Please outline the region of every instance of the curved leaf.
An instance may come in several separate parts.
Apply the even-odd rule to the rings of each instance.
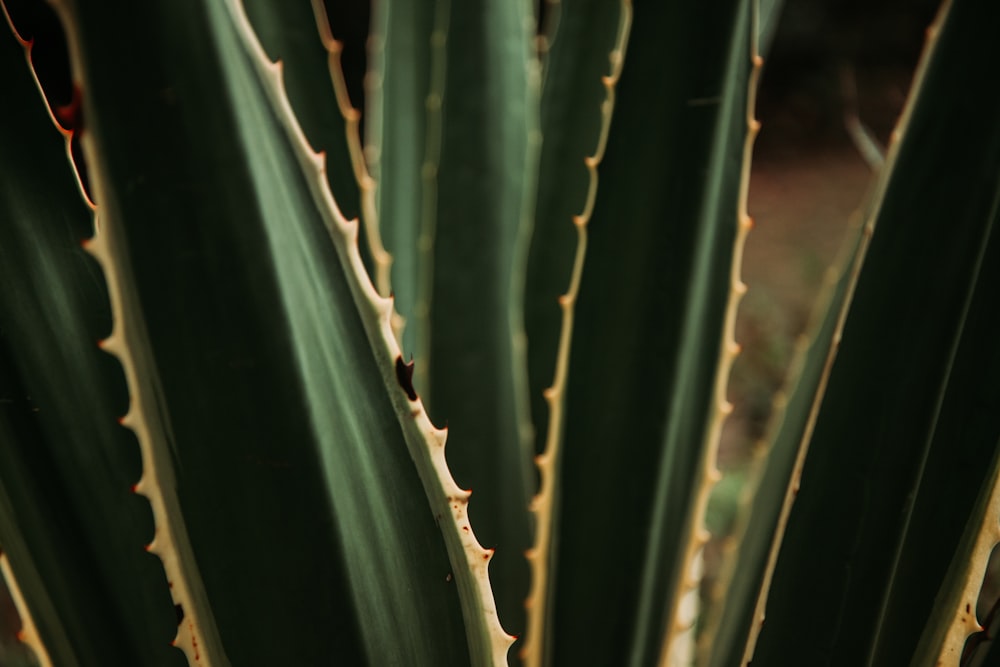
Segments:
[[[5,287],[0,293],[0,543],[49,656],[56,665],[137,664],[179,667],[184,655],[169,645],[178,624],[160,563],[143,549],[153,531],[148,503],[130,490],[139,478],[139,451],[133,436],[117,423],[127,406],[126,388],[119,365],[95,344],[111,327],[108,295],[98,266],[80,245],[93,232],[91,218],[66,157],[67,139],[56,131],[26,63],[25,52],[7,28],[0,31],[0,85],[8,94],[0,114],[0,282]]]
[[[558,522],[559,469],[562,455],[566,382],[570,358],[575,304],[585,263],[588,223],[592,214],[598,186],[597,170],[606,146],[614,102],[614,88],[620,75],[631,21],[631,3],[572,3],[559,8],[558,38],[546,42],[541,109],[542,144],[534,228],[526,271],[525,326],[528,342],[528,380],[540,488],[531,505],[535,521],[535,539],[528,556],[532,569],[532,584],[527,602],[528,626],[522,654],[528,665],[541,665],[550,646],[546,639],[552,620],[552,596],[556,579],[553,564],[556,547],[554,536]]]
[[[522,323],[523,280],[539,138],[537,128],[537,70],[529,2],[439,2],[435,7],[389,4],[379,20],[379,94],[374,101],[379,129],[373,152],[378,154],[379,201],[387,248],[394,258],[393,279],[397,308],[404,319],[403,348],[415,358],[414,385],[436,420],[447,423],[453,441],[447,459],[459,483],[473,487],[470,516],[484,543],[498,550],[490,569],[503,625],[518,635],[524,627],[524,603],[528,590],[528,567],[523,555],[531,541],[528,503],[534,490]]]
[[[993,42],[986,36],[986,9],[976,2],[955,1],[935,30],[937,43],[929,59],[907,123],[901,127],[896,165],[888,175],[885,194],[872,222],[874,230],[818,416],[768,598],[766,619],[753,664],[779,664],[790,651],[809,664],[904,664],[916,655],[918,632],[928,617],[977,497],[1000,434],[998,394],[993,387],[998,357],[990,335],[989,277],[997,261],[994,228],[1000,179],[1000,121],[982,110],[1000,101],[995,86],[985,86],[974,99],[965,95],[965,80],[952,74],[959,70],[974,80],[987,74]],[[808,628],[797,625],[804,595],[813,610]],[[956,138],[957,128],[977,136],[973,143]]]
[[[621,78],[592,221],[588,229],[588,253],[577,305],[566,404],[565,439],[559,502],[564,509],[558,529],[552,659],[555,664],[654,664],[664,659],[678,609],[674,601],[689,590],[690,547],[702,539],[699,510],[702,493],[714,468],[712,431],[724,406],[718,385],[733,354],[727,329],[738,288],[738,231],[749,223],[740,219],[751,59],[750,3],[739,1],[709,8],[692,3],[637,6]]]
[[[193,556],[167,542],[154,544],[167,563],[179,558],[191,578],[203,582],[206,597],[192,601],[214,616],[225,657],[234,664],[320,664],[337,654],[346,664],[456,664],[493,664],[506,651],[507,639],[499,630],[484,573],[489,557],[462,528],[465,497],[440,468],[442,440],[397,378],[401,359],[388,331],[388,302],[377,299],[362,269],[355,230],[333,207],[319,157],[310,154],[287,106],[277,69],[265,62],[238,4],[169,1],[135,6],[114,2],[73,6],[68,12],[88,124],[84,138],[105,238],[95,250],[122,296],[116,333],[109,344],[132,370],[133,411],[128,422],[147,436],[153,460],[172,469],[182,524]],[[144,493],[170,493],[162,479],[145,477]],[[460,603],[469,629],[467,649]]]

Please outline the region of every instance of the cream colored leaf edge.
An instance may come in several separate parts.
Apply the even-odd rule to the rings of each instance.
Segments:
[[[661,667],[677,667],[693,664],[696,645],[696,626],[701,606],[700,589],[703,573],[704,549],[711,536],[705,525],[708,503],[713,489],[722,476],[716,464],[723,424],[734,408],[726,396],[733,363],[742,349],[735,339],[735,323],[740,302],[748,290],[741,278],[745,241],[754,224],[747,207],[753,146],[761,125],[755,117],[756,96],[763,63],[757,44],[758,3],[754,0],[750,4],[750,49],[746,56],[751,64],[747,88],[746,119],[747,132],[744,141],[743,157],[735,218],[737,226],[730,272],[730,290],[724,320],[714,387],[714,408],[707,428],[701,474],[701,483],[694,495],[690,531],[684,539],[684,550],[678,591],[669,614],[659,661]]]
[[[892,133],[890,145],[883,168],[879,173],[873,197],[874,204],[868,212],[862,232],[862,238],[850,267],[850,283],[841,309],[828,356],[804,432],[776,529],[744,654],[741,665],[750,665],[766,615],[766,602],[783,537],[795,498],[799,489],[803,469],[812,433],[829,376],[839,345],[843,328],[861,269],[875,226],[894,165],[914,107],[917,95],[932,57],[940,30],[946,20],[952,0],[944,0],[933,23],[927,30],[925,46],[912,81],[908,98],[896,127]]]
[[[433,5],[433,27],[429,37],[430,55],[430,68],[427,94],[424,99],[424,154],[420,169],[421,190],[418,234],[416,242],[418,273],[416,279],[416,299],[411,314],[407,318],[394,309],[390,320],[397,340],[401,347],[404,329],[408,325],[415,327],[414,344],[416,356],[423,362],[414,369],[412,384],[424,397],[430,396],[430,330],[431,296],[433,292],[433,259],[437,209],[437,182],[443,130],[443,107],[446,79],[446,54],[447,36],[450,19],[450,0],[440,0]],[[384,116],[381,103],[373,102],[382,92],[386,37],[374,26],[369,36],[368,47],[370,63],[366,79],[367,106],[366,143],[361,154],[367,161],[374,187],[371,203],[373,215],[379,215],[376,198],[380,166]],[[391,253],[387,253],[388,262],[375,284],[383,296],[391,294]],[[372,11],[381,14],[380,20],[373,18],[373,23],[385,28],[388,24],[387,16],[392,7],[378,5]]]
[[[751,453],[751,474],[740,493],[739,507],[741,511],[749,509],[762,479],[768,444],[778,433],[781,421],[776,418],[782,415],[788,403],[788,397],[798,383],[805,366],[806,355],[812,339],[810,333],[802,333],[795,340],[792,361],[782,387],[774,393],[771,403],[772,417],[766,434],[753,445]],[[698,664],[708,664],[714,641],[721,622],[725,593],[737,571],[739,564],[736,559],[739,536],[745,531],[748,515],[737,518],[737,525],[732,534],[725,538],[722,543],[723,559],[722,573],[708,595],[707,606],[710,613],[698,638]],[[836,259],[823,276],[818,302],[826,306],[833,302],[833,294],[841,275],[838,267],[852,268],[857,250],[853,242],[861,232],[862,216],[859,210],[851,216],[843,245]],[[810,320],[806,332],[816,332],[821,326],[826,307],[818,307]]]
[[[99,206],[107,187],[100,169],[100,160],[90,134],[84,131],[80,136],[81,145],[88,162],[94,203],[87,196],[76,173],[82,196],[94,213],[94,235],[83,246],[99,263],[104,273],[109,293],[113,322],[111,334],[100,343],[101,348],[116,357],[122,366],[130,394],[129,410],[119,422],[134,432],[139,443],[142,462],[142,475],[132,490],[149,500],[154,520],[154,537],[146,549],[162,561],[173,602],[183,610],[184,615],[172,644],[184,652],[190,664],[199,667],[223,667],[228,665],[181,515],[169,452],[171,437],[161,406],[155,403],[157,381],[154,366],[143,354],[147,338],[138,308],[130,307],[135,297],[128,292],[131,270],[114,234],[116,222],[103,216]],[[53,0],[52,4],[65,28],[74,83],[82,91],[87,90],[83,57],[75,28],[77,24],[74,0]],[[67,154],[72,162],[69,145],[72,133],[60,129],[67,142]]]
[[[450,0],[439,0],[435,3],[433,29],[430,39],[431,48],[429,89],[425,101],[426,116],[424,161],[421,166],[422,195],[421,199],[420,226],[417,242],[418,260],[417,293],[411,317],[416,330],[414,337],[417,358],[423,362],[415,368],[413,383],[424,395],[431,396],[430,368],[431,364],[431,318],[434,272],[434,245],[436,230],[438,195],[437,182],[443,134],[443,109],[447,70],[447,37],[450,21]],[[401,316],[397,315],[397,328],[400,339],[406,322]]]
[[[419,206],[417,250],[421,269],[417,277],[417,300],[408,318],[394,310],[392,317],[393,330],[401,346],[405,326],[413,319],[417,328],[415,343],[418,358],[425,361],[414,370],[413,384],[423,396],[428,396],[429,338],[426,332],[429,322],[430,302],[427,293],[432,283],[433,265],[428,258],[433,252],[437,197],[436,184],[442,133],[442,109],[446,73],[445,50],[450,14],[450,0],[440,0],[428,11],[433,11],[432,31],[428,40],[430,51],[430,68],[427,94],[424,99],[424,154],[420,169],[421,195]],[[377,199],[383,146],[384,101],[380,99],[384,85],[386,34],[390,24],[391,3],[376,3],[373,7],[367,46],[369,63],[365,79],[367,121],[363,147],[359,153],[366,161],[372,186],[371,209],[375,219],[382,221]],[[376,270],[376,286],[383,297],[391,294],[391,268],[394,260],[391,253],[386,253],[388,264]],[[320,5],[322,0],[312,0]]]
[[[24,50],[26,63],[33,80],[45,106],[50,120],[55,128],[64,140],[66,152],[75,182],[83,200],[88,207],[93,208],[93,205],[85,188],[79,171],[75,167],[71,150],[71,141],[74,133],[63,128],[45,96],[43,88],[31,61],[31,53],[33,46],[33,41],[23,39],[14,25],[6,6],[6,0],[0,0],[0,9],[8,26],[14,37]]]
[[[555,528],[555,490],[558,483],[558,471],[562,450],[566,383],[568,376],[575,308],[585,261],[587,242],[587,227],[593,211],[598,185],[597,167],[604,157],[615,100],[615,89],[623,66],[632,16],[631,0],[622,0],[615,44],[609,54],[610,71],[601,79],[605,89],[605,99],[601,105],[602,118],[594,154],[583,159],[590,178],[582,213],[573,217],[572,221],[577,233],[577,244],[567,292],[559,297],[558,304],[563,312],[553,381],[543,394],[550,412],[544,451],[535,460],[539,475],[539,489],[530,506],[536,524],[534,545],[526,554],[531,570],[531,585],[526,603],[527,625],[521,657],[527,667],[539,667],[543,664],[545,626],[549,613],[551,587],[548,576],[552,555],[552,534]]]
[[[982,527],[977,536],[969,559],[960,596],[957,600],[951,623],[946,631],[935,665],[958,665],[969,636],[984,630],[976,615],[976,608],[992,552],[1000,541],[1000,474],[994,477],[987,504]]]
[[[341,262],[390,398],[397,412],[408,448],[416,466],[432,511],[440,526],[458,585],[473,665],[506,666],[507,653],[514,640],[500,625],[487,570],[494,550],[482,548],[469,523],[467,508],[471,492],[460,488],[452,477],[445,459],[446,430],[433,426],[419,398],[410,400],[397,379],[397,366],[404,362],[392,327],[393,299],[379,295],[369,279],[358,249],[358,221],[345,219],[337,207],[325,175],[325,155],[311,148],[294,115],[284,87],[281,63],[269,61],[245,13],[241,0],[227,0],[227,6],[249,57],[256,67],[262,83],[296,153]]]
[[[376,204],[376,180],[372,176],[370,166],[375,160],[366,158],[367,149],[363,147],[360,128],[361,112],[353,106],[348,93],[341,60],[343,44],[333,37],[324,0],[311,0],[312,7],[320,39],[328,55],[328,68],[339,110],[345,122],[345,132],[352,165],[361,196],[361,216],[368,245],[373,260],[375,286],[381,296],[390,295],[390,275],[393,258],[385,248],[380,235],[379,220]],[[374,85],[371,81],[372,73],[368,72],[369,85]]]
[[[12,570],[6,554],[0,551],[0,575],[4,579],[21,622],[21,628],[16,638],[33,652],[41,667],[53,667],[52,661],[44,644],[41,640],[29,609]]]

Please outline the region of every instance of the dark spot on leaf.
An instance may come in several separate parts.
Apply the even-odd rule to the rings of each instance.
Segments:
[[[404,362],[401,356],[398,356],[396,360],[396,371],[397,381],[406,393],[410,401],[417,401],[417,394],[413,388],[412,381],[413,369],[414,365],[412,361],[408,364]]]
[[[177,619],[177,624],[180,625],[183,621],[185,616],[182,604],[175,604],[175,611]]]

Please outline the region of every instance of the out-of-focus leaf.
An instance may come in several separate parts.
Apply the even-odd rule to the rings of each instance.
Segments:
[[[123,290],[123,356],[142,371],[132,393],[147,418],[154,416],[165,426],[152,442],[173,466],[181,514],[195,563],[226,657],[233,664],[322,664],[334,656],[346,664],[459,664],[469,660],[457,588],[469,588],[470,573],[451,569],[440,532],[406,445],[421,410],[408,400],[380,328],[384,312],[362,271],[350,226],[333,213],[315,162],[303,149],[272,71],[263,64],[237,4],[169,0],[138,5],[115,2],[72,6],[70,28],[78,45],[95,194],[107,237],[104,263]],[[492,649],[482,620],[468,618],[474,664],[492,661]],[[435,507],[447,507],[444,495],[430,498]]]
[[[312,148],[326,154],[326,175],[338,206],[347,219],[359,217],[361,210],[358,185],[352,164],[344,118],[338,106],[330,69],[328,52],[323,43],[317,17],[308,1],[301,1],[277,3],[263,0],[243,0],[247,13],[262,44],[271,59],[282,61],[286,90],[294,112]]]
[[[554,622],[548,637],[553,664],[655,664],[660,660],[668,624],[676,615],[675,596],[682,594],[688,537],[699,533],[696,499],[704,487],[710,426],[721,407],[716,385],[731,295],[734,255],[739,223],[741,170],[747,133],[747,105],[751,60],[750,3],[737,1],[712,6],[670,3],[636,6],[605,158],[600,166],[596,205],[589,229],[588,252],[576,313],[568,387],[557,540]]]
[[[522,631],[528,580],[524,553],[531,543],[528,503],[534,490],[522,315],[522,280],[530,231],[538,146],[538,83],[530,3],[523,0],[496,2],[454,0],[431,8],[387,5],[376,24],[380,49],[375,121],[380,123],[377,142],[380,214],[388,250],[394,257],[393,281],[397,308],[406,321],[402,348],[415,359],[414,384],[436,422],[447,423],[450,436],[448,462],[459,484],[472,487],[470,518],[484,545],[498,548],[490,569],[502,622],[515,635]]]
[[[994,233],[1000,177],[1000,121],[982,110],[1000,102],[996,86],[980,86],[975,96],[967,95],[968,82],[988,80],[994,41],[989,38],[988,9],[980,3],[955,0],[937,33],[937,41],[922,77],[880,205],[874,213],[876,222],[809,447],[799,491],[790,516],[767,603],[767,615],[753,664],[782,664],[791,653],[806,664],[904,664],[913,657],[923,627],[977,497],[1000,434],[1000,399],[993,382],[1000,362],[991,331],[991,301],[999,247]],[[812,609],[807,626],[801,622],[804,599]]]
[[[7,95],[0,111],[0,335],[0,542],[50,657],[58,665],[135,664],[178,667],[184,663],[183,653],[169,646],[178,623],[159,560],[142,550],[154,534],[148,502],[130,491],[141,473],[136,439],[116,421],[127,409],[126,388],[119,364],[96,345],[111,328],[108,296],[100,269],[80,245],[93,232],[92,215],[83,200],[66,155],[66,143],[53,124],[26,61],[25,52],[6,25],[0,26],[0,86]]]

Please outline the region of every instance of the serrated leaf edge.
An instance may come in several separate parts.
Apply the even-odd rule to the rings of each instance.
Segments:
[[[5,581],[16,611],[21,621],[21,628],[17,634],[17,640],[30,649],[34,654],[39,663],[39,667],[53,667],[52,661],[44,644],[39,635],[29,607],[26,603],[10,564],[6,553],[0,551],[0,575]]]
[[[862,237],[853,260],[848,268],[850,272],[850,281],[833,336],[829,354],[803,434],[802,441],[793,469],[785,499],[776,527],[773,541],[741,665],[750,665],[766,615],[766,604],[771,582],[791,509],[798,491],[812,433],[832,366],[836,356],[844,326],[857,282],[877,220],[892,171],[916,101],[917,95],[937,42],[937,37],[950,9],[952,0],[944,0],[931,26],[927,28],[925,45],[910,86],[910,91],[902,113],[892,134],[889,147],[882,169],[879,173],[872,201],[862,231]]]
[[[392,326],[393,299],[380,296],[369,279],[358,248],[358,221],[344,218],[337,206],[325,177],[325,155],[312,149],[299,125],[285,91],[280,61],[270,62],[252,28],[240,0],[228,0],[227,4],[244,45],[256,66],[262,82],[297,154],[337,253],[343,263],[348,281],[390,398],[398,414],[408,448],[416,466],[432,511],[440,526],[460,591],[460,600],[465,620],[473,665],[507,665],[506,655],[514,640],[500,625],[488,574],[488,565],[494,550],[483,548],[473,533],[466,510],[471,492],[460,488],[453,479],[445,459],[446,429],[438,429],[432,424],[420,398],[410,399],[398,383],[395,365],[403,357]]]
[[[133,491],[149,499],[154,519],[154,538],[145,549],[161,558],[173,602],[186,611],[172,644],[184,652],[190,664],[205,667],[228,665],[210,609],[204,602],[207,598],[196,567],[179,509],[168,451],[169,437],[154,408],[143,405],[156,393],[137,380],[144,376],[150,384],[155,383],[155,373],[136,371],[141,362],[132,354],[133,344],[146,338],[142,321],[135,319],[129,322],[122,285],[129,270],[121,259],[116,260],[112,242],[104,230],[98,206],[88,197],[72,156],[70,144],[75,132],[63,130],[50,109],[49,114],[56,128],[65,138],[68,158],[75,174],[82,198],[94,213],[94,236],[83,243],[83,248],[96,259],[105,275],[113,319],[112,333],[98,345],[120,361],[130,393],[130,406],[127,414],[118,421],[135,433],[141,450],[142,474]],[[52,5],[65,29],[74,84],[82,89],[83,61],[76,35],[72,29],[76,22],[72,0],[52,0]],[[96,166],[95,151],[89,133],[81,132],[80,141],[85,154]],[[99,201],[103,185],[99,171],[93,168],[90,175],[93,197]]]
[[[417,244],[419,274],[417,280],[417,295],[411,316],[416,330],[414,341],[416,357],[423,361],[415,370],[414,385],[421,391],[430,396],[431,327],[430,323],[434,280],[433,267],[434,242],[436,230],[437,202],[437,180],[443,132],[443,109],[447,72],[447,37],[450,20],[450,0],[440,0],[435,4],[434,27],[429,39],[431,47],[429,89],[425,99],[426,119],[424,160],[421,166],[422,194],[421,200],[420,227]],[[405,319],[398,320],[398,334],[401,340]]]
[[[601,79],[607,95],[601,105],[602,121],[593,155],[583,158],[590,178],[582,212],[571,220],[577,232],[577,245],[567,291],[558,298],[558,305],[563,313],[553,382],[543,393],[550,412],[544,451],[534,459],[539,475],[539,490],[532,500],[530,509],[536,521],[535,542],[525,555],[531,568],[531,585],[525,604],[527,612],[527,626],[521,657],[527,667],[540,667],[543,662],[545,625],[548,617],[549,593],[548,571],[551,566],[555,491],[562,448],[566,382],[568,375],[575,307],[585,262],[587,243],[587,227],[593,211],[598,185],[597,169],[605,153],[615,99],[615,89],[623,66],[632,16],[631,0],[622,0],[616,42],[609,54],[610,72]]]
[[[746,129],[736,214],[737,226],[730,272],[730,290],[725,313],[714,390],[714,406],[705,437],[705,451],[702,462],[701,482],[694,494],[690,531],[684,540],[685,548],[678,591],[670,611],[659,661],[660,666],[687,665],[693,660],[697,617],[699,611],[704,548],[711,536],[706,526],[707,507],[713,489],[722,476],[717,466],[717,455],[724,422],[734,408],[727,398],[727,391],[733,363],[742,349],[735,339],[735,325],[739,305],[748,288],[741,278],[744,249],[747,237],[754,224],[748,210],[748,195],[754,142],[761,126],[755,115],[756,98],[763,61],[758,49],[756,30],[759,8],[756,0],[751,0],[750,50],[747,55],[751,63],[747,88]]]
[[[339,110],[345,122],[345,132],[352,165],[361,196],[361,216],[367,242],[374,266],[374,282],[379,295],[386,296],[390,295],[390,276],[392,257],[385,248],[381,238],[376,201],[376,182],[371,173],[360,131],[361,112],[353,106],[349,97],[341,60],[343,44],[333,37],[327,13],[323,0],[311,0],[316,26],[322,43],[328,54],[328,68]]]
[[[940,665],[958,665],[968,639],[971,635],[984,630],[976,615],[976,608],[992,552],[1000,542],[1000,476],[995,475],[992,484],[983,522],[983,527],[978,534],[971,552],[961,594],[957,601],[952,622],[946,633],[935,664]]]
[[[0,7],[7,24],[15,38],[25,51],[26,64],[44,103],[48,116],[54,127],[64,139],[67,156],[75,182],[83,200],[91,208],[95,207],[84,186],[81,174],[74,161],[71,146],[71,141],[74,135],[74,131],[64,129],[49,101],[45,96],[42,86],[31,60],[31,54],[33,47],[33,40],[26,40],[20,35],[15,27],[7,9],[5,0],[0,0]]]
[[[735,557],[749,518],[749,512],[762,480],[769,446],[779,432],[790,395],[795,389],[805,369],[806,355],[813,340],[813,335],[823,324],[824,316],[834,302],[833,297],[842,273],[853,266],[856,253],[856,239],[862,229],[861,210],[851,216],[844,243],[833,263],[824,274],[820,288],[819,307],[814,310],[804,333],[799,334],[795,339],[791,363],[781,386],[772,396],[770,404],[771,415],[765,434],[755,441],[751,449],[750,473],[739,495],[739,510],[742,514],[737,517],[734,530],[722,542],[723,560],[722,571],[708,595],[708,606],[711,611],[698,638],[698,659],[708,665],[721,621],[725,592],[736,574],[739,564]]]

